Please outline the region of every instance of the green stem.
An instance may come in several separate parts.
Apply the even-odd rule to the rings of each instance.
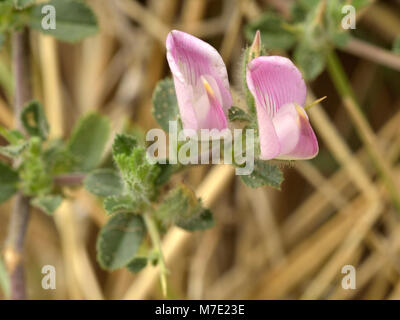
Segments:
[[[395,181],[392,172],[390,165],[384,157],[374,133],[356,100],[352,87],[341,63],[334,50],[329,50],[327,54],[327,68],[331,78],[338,92],[341,96],[343,103],[356,127],[359,136],[366,147],[368,153],[382,179],[384,184],[392,199],[393,203],[399,214],[400,212],[400,195]]]
[[[160,278],[163,295],[167,297],[167,279],[168,271],[163,254],[161,245],[161,241],[159,231],[155,222],[152,216],[148,211],[144,215],[144,220],[151,239],[154,246],[159,256]]]

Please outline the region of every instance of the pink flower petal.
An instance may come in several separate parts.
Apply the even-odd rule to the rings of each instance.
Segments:
[[[215,128],[219,130],[223,130],[223,129],[227,128],[227,119],[219,102],[219,100],[216,96],[215,93],[210,84],[203,76],[202,78],[203,84],[205,88],[207,96],[209,101],[210,107],[204,120],[202,124],[199,125],[201,129],[211,128]]]
[[[184,127],[197,130],[203,127],[201,119],[198,119],[198,112],[206,115],[211,107],[208,102],[207,96],[202,83],[201,76],[205,77],[210,84],[225,116],[232,105],[232,98],[229,89],[229,84],[227,72],[225,65],[221,57],[215,49],[205,42],[193,36],[183,32],[174,30],[167,36],[167,58],[174,80],[177,97],[181,116]],[[205,108],[199,112],[199,108]]]
[[[275,130],[273,123],[265,108],[257,107],[258,126],[259,132],[261,155],[260,153],[260,158],[264,160],[269,160],[274,158],[280,154],[281,148],[278,137]]]
[[[303,108],[294,104],[287,104],[282,106],[272,121],[274,125],[281,149],[280,154],[276,157],[279,159],[286,159],[290,160],[307,159],[313,158],[317,155],[319,148],[317,139],[313,130],[309,122],[308,116]]]
[[[277,56],[262,56],[251,61],[248,66],[247,75],[247,84],[249,89],[255,98],[257,105],[265,109],[271,118],[278,112],[279,108],[288,103],[296,103],[303,106],[306,98],[306,86],[301,74],[295,65],[288,58]]]

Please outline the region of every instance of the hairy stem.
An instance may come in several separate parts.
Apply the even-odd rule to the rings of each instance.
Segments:
[[[160,278],[163,295],[166,296],[167,294],[167,276],[168,272],[162,250],[160,237],[159,232],[157,226],[150,213],[146,212],[144,215],[144,220],[151,239],[154,247],[155,247],[160,258],[159,257],[160,273]]]
[[[385,158],[384,154],[379,145],[375,135],[360,107],[356,100],[355,95],[351,86],[349,80],[339,59],[334,51],[330,50],[327,55],[327,67],[331,78],[338,92],[341,96],[343,103],[349,114],[357,130],[357,132],[363,143],[364,143],[372,161],[380,175],[396,209],[400,214],[400,196],[399,189],[393,177],[394,176],[390,165]]]
[[[29,198],[19,192],[15,198],[14,208],[11,213],[7,242],[4,254],[5,262],[8,271],[10,282],[11,299],[19,300],[26,299],[25,281],[24,276],[23,258],[24,242],[30,213]],[[13,51],[13,65],[15,94],[14,113],[18,130],[24,131],[20,119],[20,114],[24,106],[32,97],[32,91],[30,77],[30,62],[29,57],[30,53],[29,40],[29,33],[27,29],[14,32],[12,41]]]

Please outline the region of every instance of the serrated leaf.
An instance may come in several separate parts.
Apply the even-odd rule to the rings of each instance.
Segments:
[[[301,43],[296,47],[294,54],[294,58],[298,67],[302,70],[305,80],[311,81],[321,74],[325,67],[325,57],[324,53],[320,50],[314,49],[306,43]]]
[[[167,78],[159,81],[153,93],[153,107],[152,112],[154,117],[162,129],[168,132],[169,128],[169,121],[176,120],[179,114],[178,104],[175,91],[174,83],[171,78]]]
[[[104,207],[108,215],[111,215],[119,213],[138,213],[141,209],[140,205],[133,200],[131,196],[127,195],[116,195],[118,196],[113,196],[107,197],[104,201]]]
[[[285,22],[280,16],[272,12],[265,12],[261,17],[254,21],[248,24],[245,28],[245,36],[250,43],[254,38],[256,31],[260,29],[261,35],[261,40],[265,47],[271,49],[275,49],[288,50],[295,44],[296,40],[296,35],[290,32],[283,27]]]
[[[234,106],[232,106],[229,110],[228,117],[229,121],[242,121],[251,122],[253,121],[253,117],[242,109],[238,107]]]
[[[184,221],[177,223],[179,227],[191,232],[196,231],[205,230],[211,228],[215,226],[215,221],[214,219],[211,211],[207,209],[204,209],[200,214],[199,216],[194,218],[190,220]]]
[[[48,136],[49,132],[49,125],[43,108],[41,104],[37,101],[32,101],[25,106],[21,114],[21,120],[24,127],[27,133],[31,136],[36,136],[46,140]]]
[[[97,169],[90,173],[84,180],[84,187],[90,192],[100,197],[104,197],[120,195],[122,194],[124,189],[124,185],[122,180],[119,174],[115,170],[109,169]]]
[[[98,31],[98,25],[96,16],[90,8],[84,2],[72,0],[50,0],[52,1],[35,6],[31,13],[29,22],[31,27],[43,33],[51,35],[62,41],[71,42],[77,42],[87,37],[95,35]],[[43,29],[42,22],[45,16],[42,12],[42,8],[47,5],[50,5],[54,7],[56,15],[55,22],[56,22],[55,29]]]
[[[19,180],[18,174],[12,168],[0,161],[0,203],[7,201],[17,190],[17,184]]]
[[[37,197],[32,199],[31,201],[31,205],[38,208],[48,215],[52,215],[61,204],[61,203],[63,199],[60,195],[44,195],[46,196]]]
[[[124,134],[117,134],[114,140],[112,148],[113,154],[115,156],[119,154],[123,154],[128,155],[132,154],[134,148],[138,146],[138,143],[136,138],[130,135]]]
[[[132,273],[137,273],[139,272],[147,266],[148,259],[145,257],[139,257],[135,258],[126,266],[128,270]]]
[[[130,263],[136,254],[143,239],[146,230],[145,225],[141,216],[127,213],[121,213],[115,215],[110,218],[105,226],[101,230],[97,242],[97,258],[102,268],[109,270],[113,270],[124,267]]]
[[[254,171],[249,175],[244,175],[240,176],[243,182],[248,186],[252,188],[257,188],[263,186],[271,186],[275,188],[280,189],[281,184],[283,181],[283,175],[280,169],[275,165],[267,161],[260,160],[256,160],[254,164]]]
[[[97,167],[101,160],[108,138],[110,130],[110,125],[109,120],[105,117],[95,113],[91,113],[80,119],[73,132],[67,144],[67,148],[70,153],[75,159],[75,164],[72,170],[77,171],[87,172]]]
[[[135,201],[139,203],[154,200],[157,195],[157,187],[156,182],[161,170],[157,164],[152,164],[147,161],[146,150],[142,147],[138,147],[133,150],[131,155],[127,155],[123,153],[115,155],[114,159],[119,169],[126,186]]]

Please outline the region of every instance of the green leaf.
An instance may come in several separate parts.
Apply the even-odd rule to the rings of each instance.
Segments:
[[[104,207],[108,215],[111,215],[119,213],[138,213],[142,210],[141,209],[140,205],[133,200],[131,196],[127,195],[115,195],[117,196],[113,196],[107,197],[104,201]]]
[[[157,165],[160,169],[160,172],[155,182],[156,185],[163,185],[169,181],[172,175],[178,172],[184,168],[181,164],[172,164],[168,163],[162,164],[161,163]]]
[[[124,267],[130,263],[136,254],[143,239],[146,230],[143,220],[141,216],[125,213],[122,213],[112,216],[105,226],[101,230],[97,242],[97,258],[102,268],[109,270],[113,270]]]
[[[256,160],[254,166],[254,171],[249,175],[242,175],[241,178],[244,183],[248,186],[252,188],[257,188],[263,186],[271,186],[275,188],[280,189],[281,184],[283,181],[283,175],[280,169],[276,165],[272,164],[268,161]]]
[[[127,155],[123,153],[114,155],[114,159],[119,169],[126,186],[135,201],[139,203],[154,200],[157,195],[158,187],[156,183],[161,171],[160,167],[156,164],[150,164],[147,159],[145,147],[138,147],[133,150],[131,155]]]
[[[136,257],[127,265],[127,269],[132,273],[137,273],[139,272],[147,266],[148,259],[145,257]]]
[[[85,178],[84,183],[85,188],[90,192],[98,196],[103,197],[114,196],[122,194],[124,189],[124,185],[122,180],[119,174],[115,170],[109,169],[97,169],[92,172]]]
[[[41,138],[37,137],[32,137],[29,141],[29,146],[25,151],[23,155],[23,160],[19,171],[21,183],[20,184],[24,194],[31,196],[42,196],[47,194],[51,192],[53,185],[53,180],[50,171],[45,162],[43,158],[42,147],[42,143]]]
[[[155,214],[158,220],[160,220],[165,225],[175,224],[189,231],[201,230],[212,227],[214,223],[211,212],[203,208],[200,201],[191,189],[184,185],[181,185],[170,191],[156,210]]]
[[[325,67],[325,57],[324,53],[320,50],[314,49],[306,43],[300,43],[297,47],[294,53],[294,57],[297,64],[299,68],[303,71],[303,75],[305,79],[310,81],[314,80],[317,76],[321,74]]]
[[[93,12],[84,2],[72,0],[50,0],[52,1],[35,6],[30,15],[30,26],[35,29],[43,33],[51,35],[62,41],[71,42],[78,42],[86,37],[95,35],[98,31],[98,25],[96,16]],[[42,26],[42,22],[46,15],[42,13],[42,8],[47,5],[52,5],[55,9],[56,14],[55,21],[55,29],[44,29]]]
[[[285,29],[284,26],[285,21],[278,15],[272,12],[266,12],[258,19],[248,24],[245,28],[245,36],[250,43],[254,38],[256,31],[260,29],[261,35],[261,40],[264,46],[269,49],[275,49],[288,50],[295,44],[296,40],[296,35],[293,33]]]
[[[27,142],[17,145],[0,146],[0,154],[1,154],[7,157],[14,158],[20,156],[23,151],[28,147],[29,144],[30,143]]]
[[[0,125],[0,135],[4,137],[9,143],[15,145],[19,144],[24,141],[25,141],[25,139],[22,133],[17,130],[8,130],[4,128]]]
[[[95,113],[91,113],[82,118],[74,129],[69,141],[68,142],[68,150],[75,159],[76,162],[72,170],[77,171],[87,172],[97,167],[101,160],[108,138],[110,130],[110,124],[107,118]]]
[[[393,44],[393,49],[392,49],[394,53],[400,55],[400,35],[398,35],[395,40]]]
[[[31,200],[31,205],[38,208],[48,215],[52,215],[61,204],[61,203],[63,199],[60,195],[46,195],[44,196],[36,197]]]
[[[138,146],[138,143],[135,137],[125,134],[117,134],[114,140],[112,148],[113,154],[115,156],[119,154],[130,155],[132,154],[134,148]]]
[[[207,209],[204,209],[199,216],[196,217],[190,220],[184,221],[179,222],[177,225],[182,228],[186,230],[191,232],[195,231],[204,230],[211,228],[215,226],[215,221],[214,219],[211,211]]]
[[[43,153],[43,159],[48,170],[52,175],[58,175],[70,172],[74,165],[74,158],[68,151],[65,142],[61,139],[55,139],[50,141],[46,144],[46,148]]]
[[[21,120],[24,127],[27,132],[30,136],[36,136],[46,140],[48,136],[49,132],[49,125],[45,114],[42,105],[37,101],[32,101],[25,106],[21,114]]]
[[[22,9],[23,9],[33,4],[34,4],[35,0],[13,0],[14,4],[14,7],[19,10]]]
[[[238,107],[234,106],[232,106],[229,110],[228,117],[230,122],[231,121],[242,121],[251,122],[253,121],[253,117],[242,109]]]
[[[169,121],[176,120],[179,114],[178,104],[177,101],[173,79],[167,78],[158,82],[158,83],[153,93],[153,107],[152,112],[154,117],[163,130],[169,132]]]
[[[0,203],[7,201],[17,190],[17,184],[19,180],[18,174],[12,168],[0,161],[0,178],[1,176],[0,183]]]

